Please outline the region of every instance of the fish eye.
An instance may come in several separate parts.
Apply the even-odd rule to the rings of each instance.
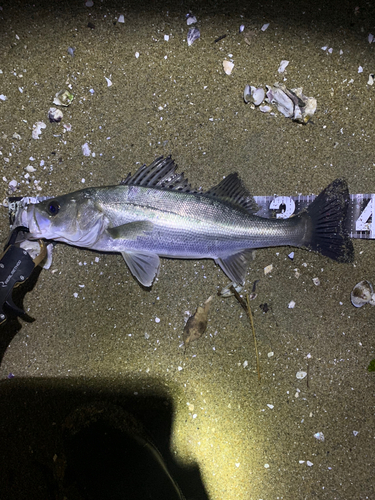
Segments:
[[[47,210],[49,214],[49,215],[53,216],[57,215],[60,209],[60,205],[59,204],[56,200],[53,200],[48,203]]]

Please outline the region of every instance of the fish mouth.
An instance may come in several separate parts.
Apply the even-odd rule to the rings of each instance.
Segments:
[[[36,208],[37,204],[30,204],[23,212],[21,216],[21,220],[25,220],[26,222],[25,226],[29,228],[29,238],[34,239],[38,239],[44,237],[46,232],[47,227],[42,226],[47,226],[46,221],[50,226],[50,222],[37,211]]]

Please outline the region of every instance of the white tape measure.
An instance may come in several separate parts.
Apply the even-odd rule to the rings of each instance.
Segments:
[[[351,238],[370,239],[375,239],[375,194],[351,194],[348,210],[346,229]],[[259,211],[255,215],[268,218],[287,218],[298,213],[309,205],[316,197],[315,195],[301,196],[253,196],[259,207]]]
[[[375,239],[375,194],[351,194],[348,212],[346,229],[351,238],[368,239]],[[259,209],[256,215],[267,218],[281,218],[285,219],[298,213],[312,203],[316,196],[312,195],[304,196],[301,195],[297,196],[253,196],[259,207]],[[21,209],[29,203],[37,203],[51,197],[26,197],[24,198],[9,198],[9,212],[12,218],[19,209]]]

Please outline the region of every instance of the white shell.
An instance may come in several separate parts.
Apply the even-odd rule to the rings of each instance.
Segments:
[[[270,273],[271,271],[272,273],[273,268],[273,264],[271,264],[267,266],[264,269],[264,275],[266,275]]]
[[[61,110],[54,107],[51,107],[48,112],[48,117],[50,121],[51,122],[55,122],[59,123],[62,119],[63,118],[63,114]]]
[[[44,129],[46,128],[46,124],[44,122],[38,121],[33,125],[32,138],[35,139],[39,139],[39,135],[42,133],[42,129]]]
[[[307,375],[307,372],[303,371],[298,371],[296,374],[296,378],[300,380],[304,379]]]
[[[234,67],[234,63],[230,61],[224,60],[223,63],[224,72],[228,75],[230,75]]]
[[[363,280],[355,285],[351,293],[351,302],[355,307],[359,308],[373,300],[373,288],[371,283],[367,280]]]
[[[279,112],[281,112],[284,116],[289,118],[293,117],[294,113],[294,104],[290,97],[285,94],[284,89],[275,86],[273,87],[267,86],[268,91],[267,94],[268,101],[272,104],[275,104]]]
[[[260,111],[264,113],[268,113],[272,111],[272,110],[271,106],[267,105],[263,105],[259,107]]]
[[[314,434],[314,437],[318,440],[322,442],[324,442],[325,438],[323,432],[318,432]]]
[[[196,23],[197,21],[196,17],[191,15],[188,15],[187,20],[187,25],[190,25]]]
[[[282,60],[278,69],[278,70],[279,73],[283,73],[288,65],[289,65],[289,61],[287,60]]]
[[[66,106],[65,107],[70,105],[73,99],[73,94],[72,94],[67,90],[63,91],[62,89],[60,92],[56,93],[53,102],[55,105],[64,106]]]
[[[302,88],[288,89],[282,84],[277,83],[273,86],[267,86],[267,98],[269,103],[276,105],[277,109],[285,116],[301,123],[306,123],[312,117],[316,110],[317,106],[317,102],[315,98],[305,96],[302,91]]]
[[[119,15],[118,20],[119,23],[125,23],[124,15]]]
[[[252,99],[255,106],[259,106],[263,101],[265,97],[265,92],[263,88],[256,88],[252,93]]]
[[[251,97],[251,87],[248,85],[246,85],[244,89],[243,98],[245,103],[248,103],[250,101]]]
[[[244,287],[233,282],[232,282],[220,290],[219,289],[218,295],[225,298],[229,297],[234,295],[234,294],[231,289],[233,285],[233,288],[238,292],[236,293],[241,293]]]
[[[191,46],[194,42],[195,41],[200,38],[200,33],[199,29],[195,28],[191,28],[188,32],[187,39],[188,46]]]

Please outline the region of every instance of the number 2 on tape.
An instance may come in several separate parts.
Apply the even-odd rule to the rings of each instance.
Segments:
[[[279,196],[274,198],[271,202],[269,206],[270,209],[275,210],[282,209],[281,213],[276,213],[276,218],[281,218],[285,219],[290,217],[294,213],[295,209],[295,204],[294,200],[290,197],[284,196]]]

